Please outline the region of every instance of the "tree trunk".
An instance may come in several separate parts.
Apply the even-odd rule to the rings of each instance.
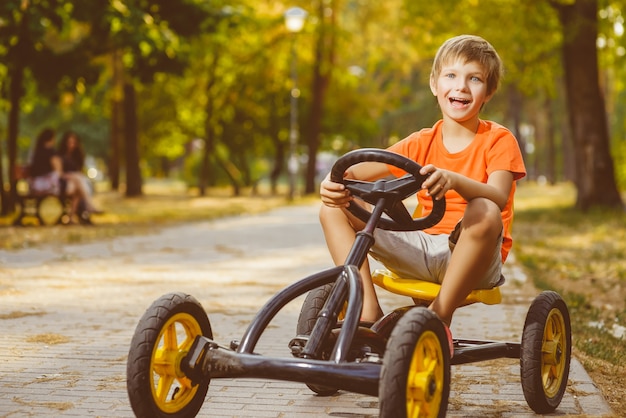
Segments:
[[[238,179],[240,175],[237,169],[231,161],[222,159],[218,156],[216,156],[216,160],[218,164],[224,171],[232,185],[233,189],[233,196],[241,196],[241,187]]]
[[[17,180],[15,177],[15,165],[17,157],[17,138],[19,130],[20,103],[24,94],[24,73],[26,66],[25,56],[30,49],[28,43],[31,40],[28,34],[28,28],[30,24],[28,9],[28,3],[22,6],[22,13],[21,20],[19,24],[19,33],[17,37],[17,43],[13,49],[18,52],[14,57],[12,62],[6,64],[8,69],[9,77],[9,107],[7,142],[7,152],[9,183],[9,191],[4,191],[4,178],[0,177],[0,186],[2,197],[2,214],[7,215],[15,210],[15,204],[17,201]]]
[[[526,164],[528,175],[530,180],[539,181],[543,181],[545,178],[545,174],[543,170],[543,161],[545,161],[545,142],[544,127],[545,123],[543,115],[539,112],[533,111],[528,117],[531,127],[528,131],[534,145],[531,162]]]
[[[119,190],[120,178],[121,154],[120,147],[124,133],[123,120],[123,108],[122,103],[114,99],[111,104],[111,125],[110,148],[110,156],[108,169],[112,190]]]
[[[278,192],[278,181],[284,169],[284,164],[286,152],[286,145],[284,141],[281,141],[279,134],[281,122],[277,110],[280,106],[277,102],[270,106],[269,128],[268,130],[274,146],[274,157],[273,166],[269,175],[271,195],[276,195]],[[274,100],[278,101],[280,99],[277,98]]]
[[[546,148],[545,162],[546,160],[546,177],[549,184],[555,184],[557,180],[557,165],[555,139],[553,101],[547,94],[544,100],[545,124]]]
[[[124,87],[124,127],[126,171],[126,197],[142,196],[142,182],[139,164],[138,127],[137,113],[136,92],[132,82],[125,82]]]
[[[206,189],[208,185],[208,182],[210,170],[210,159],[213,152],[213,148],[215,139],[214,131],[210,123],[206,123],[205,134],[206,138],[204,142],[204,146],[198,181],[199,196],[206,196]]]
[[[3,148],[4,147],[0,146],[0,206],[1,204],[0,213],[5,216],[12,212],[9,203],[8,198],[10,191],[5,190],[4,183],[5,183],[4,176],[3,163],[4,159],[3,154]]]
[[[274,157],[274,165],[270,173],[270,188],[272,196],[278,194],[278,180],[283,171],[283,162],[285,158],[285,144],[277,138],[277,135],[272,137],[277,139],[273,140],[275,152]]]
[[[123,64],[121,58],[121,53],[115,50],[112,55],[113,81],[113,86],[111,106],[111,127],[110,146],[109,175],[112,190],[119,190],[120,165],[121,157],[120,147],[124,133],[123,129]]]
[[[610,151],[605,105],[599,84],[598,64],[596,41],[598,33],[597,20],[598,7],[597,0],[578,0],[568,5],[558,2],[551,3],[558,10],[563,32],[563,59],[567,101],[569,108],[569,121],[575,156],[577,197],[576,208],[587,210],[594,206],[617,207],[623,206],[616,182],[613,162]]]
[[[523,137],[521,130],[521,126],[523,103],[523,99],[521,94],[515,85],[511,85],[507,91],[508,108],[507,119],[511,120],[512,131],[517,140],[524,161],[527,163],[528,157],[526,150],[526,138]],[[532,173],[528,173],[530,178]]]
[[[9,188],[8,192],[4,192],[4,187],[2,187],[2,214],[6,215],[14,211],[17,197],[17,180],[15,174],[17,154],[17,140],[19,129],[19,121],[20,105],[23,89],[24,68],[19,61],[12,66],[9,79],[9,94],[10,108],[8,118],[8,126],[7,147]]]
[[[560,78],[554,81],[558,90],[557,96],[561,97],[561,99],[557,101],[557,115],[555,122],[557,128],[560,134],[560,149],[562,157],[562,166],[563,180],[574,183],[575,184],[576,171],[573,147],[573,141],[571,137],[570,127],[568,119],[567,102],[566,104],[565,82]]]
[[[214,91],[217,80],[216,70],[221,56],[219,46],[215,46],[208,69],[208,77],[206,88],[206,94],[205,119],[204,123],[205,129],[205,145],[203,151],[203,156],[200,168],[198,182],[199,196],[205,196],[209,180],[211,157],[215,148],[216,135],[214,125],[215,117],[214,112],[216,96]]]
[[[308,160],[305,179],[305,194],[310,194],[316,191],[315,179],[316,175],[317,157],[322,129],[323,108],[327,90],[330,84],[332,69],[334,62],[336,38],[336,27],[337,1],[332,1],[330,7],[331,11],[329,24],[325,23],[326,11],[328,7],[325,2],[318,1],[318,16],[322,23],[319,26],[319,32],[316,46],[313,76],[312,98],[307,135],[307,146]]]
[[[7,148],[9,187],[8,194],[4,190],[4,182],[0,182],[0,189],[2,189],[2,214],[6,215],[14,211],[17,198],[17,180],[15,175],[17,152],[17,142],[19,127],[20,102],[24,92],[23,84],[24,80],[26,45],[24,45],[28,39],[28,28],[30,21],[28,13],[23,13],[20,24],[18,40],[15,49],[17,52],[16,57],[13,62],[8,65],[9,73],[9,102],[10,108],[8,118],[8,125]]]

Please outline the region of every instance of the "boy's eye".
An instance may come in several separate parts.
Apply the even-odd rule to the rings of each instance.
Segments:
[[[446,73],[444,77],[449,78],[454,78],[455,76],[455,75],[451,73]]]
[[[479,82],[483,80],[480,77],[476,76],[472,76],[471,79],[472,81]]]

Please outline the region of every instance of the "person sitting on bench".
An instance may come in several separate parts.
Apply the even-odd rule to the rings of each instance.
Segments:
[[[85,152],[81,141],[77,133],[70,131],[66,131],[61,138],[58,148],[58,152],[62,162],[63,172],[65,176],[74,176],[82,183],[82,187],[92,196],[94,192],[93,187],[89,179],[84,172],[85,160]],[[79,206],[78,213],[86,211],[84,203]],[[99,211],[91,211],[86,215],[102,213]]]
[[[91,213],[102,213],[92,204],[90,192],[85,185],[76,175],[63,172],[62,161],[55,149],[55,138],[56,134],[54,130],[50,128],[46,128],[38,135],[30,166],[30,173],[29,186],[32,193],[48,193],[58,195],[64,194],[71,198],[70,223],[75,223],[73,216],[76,212],[79,204],[83,201],[87,211]]]

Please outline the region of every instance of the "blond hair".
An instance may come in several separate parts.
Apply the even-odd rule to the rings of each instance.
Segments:
[[[490,95],[496,91],[499,85],[500,79],[503,74],[503,64],[498,54],[491,44],[481,37],[473,35],[461,35],[449,39],[440,47],[435,57],[430,75],[433,80],[438,78],[444,65],[459,58],[465,62],[477,62],[483,67],[486,72],[487,94]]]

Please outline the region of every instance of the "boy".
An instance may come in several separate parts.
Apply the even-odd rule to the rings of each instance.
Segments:
[[[400,232],[376,229],[371,255],[393,272],[404,278],[413,278],[441,283],[440,293],[429,307],[445,323],[452,352],[452,340],[449,329],[454,311],[474,288],[492,288],[500,281],[502,265],[512,245],[510,233],[516,180],[525,176],[525,169],[518,143],[511,132],[496,123],[479,119],[479,112],[496,92],[502,72],[502,63],[493,46],[478,36],[462,35],[450,39],[441,46],[435,57],[430,77],[430,87],[441,109],[442,117],[433,127],[419,131],[391,146],[389,150],[405,156],[422,165],[421,174],[430,174],[418,195],[418,201],[425,214],[432,208],[432,199],[446,198],[447,208],[444,217],[439,224],[423,231]],[[331,182],[327,176],[320,186],[321,201],[320,220],[331,256],[336,264],[343,264],[357,233],[365,224],[345,209],[353,198],[342,184]],[[344,174],[347,178],[371,181],[391,175],[402,176],[403,171],[385,164],[368,162],[353,166]],[[375,321],[383,315],[372,282],[368,261],[361,268],[364,291],[363,321]]]

